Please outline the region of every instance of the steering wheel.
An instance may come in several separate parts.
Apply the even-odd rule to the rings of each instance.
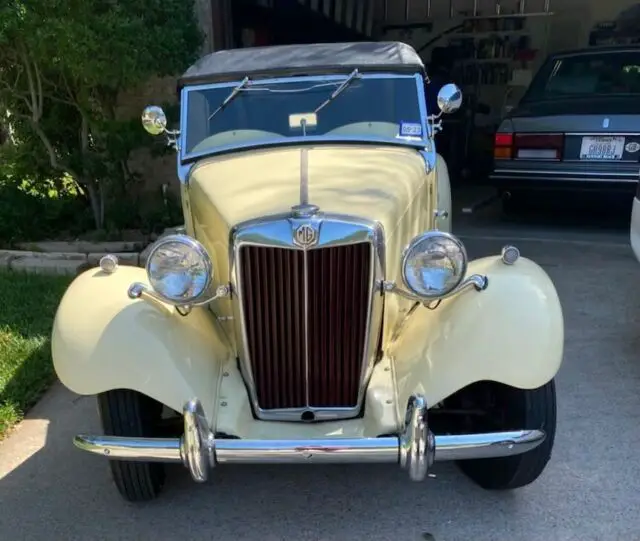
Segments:
[[[235,144],[263,139],[277,139],[282,138],[282,135],[274,132],[259,130],[252,130],[232,130],[218,133],[204,139],[192,148],[190,152],[199,152],[214,147]]]
[[[331,134],[338,135],[358,135],[367,134],[382,137],[395,138],[399,133],[399,126],[400,125],[388,122],[356,122],[358,123],[347,124],[334,129],[327,132],[327,135]]]

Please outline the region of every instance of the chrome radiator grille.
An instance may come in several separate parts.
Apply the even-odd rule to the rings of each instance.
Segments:
[[[353,244],[324,247],[306,251],[288,248],[245,245],[239,250],[239,269],[242,286],[242,303],[247,351],[259,408],[263,410],[330,408],[355,408],[358,402],[366,346],[371,286],[372,246],[368,241]]]

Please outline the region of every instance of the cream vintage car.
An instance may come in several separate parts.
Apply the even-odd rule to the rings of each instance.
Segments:
[[[76,278],[62,299],[53,327],[52,354],[59,379],[76,394],[96,395],[104,434],[77,435],[75,446],[108,458],[117,489],[128,501],[156,498],[164,483],[164,463],[183,463],[197,482],[206,481],[213,466],[231,463],[391,463],[399,465],[413,481],[425,480],[434,461],[457,461],[466,474],[485,489],[513,489],[533,482],[550,459],[556,427],[555,379],[563,354],[563,315],[555,287],[543,269],[509,245],[496,255],[469,261],[463,243],[451,233],[451,196],[446,162],[435,151],[440,116],[460,108],[462,97],[456,85],[444,85],[439,94],[440,112],[426,111],[424,66],[416,52],[406,44],[364,42],[282,46],[221,51],[201,58],[179,80],[181,110],[179,130],[169,130],[161,108],[147,107],[141,120],[149,133],[166,135],[176,149],[185,223],[184,233],[163,237],[154,244],[145,269],[119,265],[112,255]]]

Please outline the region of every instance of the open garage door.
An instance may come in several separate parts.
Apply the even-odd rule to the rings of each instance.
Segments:
[[[243,47],[267,45],[279,45],[297,43],[306,43],[372,40],[374,26],[375,0],[234,0],[231,11],[233,23],[233,41],[235,47]]]

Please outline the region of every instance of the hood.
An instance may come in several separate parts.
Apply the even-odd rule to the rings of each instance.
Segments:
[[[271,215],[290,212],[292,207],[301,203],[301,176],[306,175],[308,182],[308,202],[319,207],[321,212],[343,214],[380,221],[388,238],[394,231],[420,190],[427,192],[424,160],[416,150],[402,147],[351,145],[311,147],[307,145],[246,151],[207,159],[198,164],[190,175],[188,192],[195,226],[208,224],[215,213],[218,227],[224,225],[227,230],[242,222]],[[303,149],[307,151],[306,169],[302,157]]]
[[[308,202],[318,206],[323,213],[346,215],[378,221],[384,228],[386,276],[389,280],[399,280],[402,248],[418,233],[428,227],[433,213],[430,185],[435,179],[435,171],[426,175],[424,159],[415,149],[388,145],[327,145],[314,147],[306,145],[247,151],[209,158],[198,163],[191,172],[188,185],[183,187],[185,214],[191,218],[189,227],[211,254],[215,283],[229,283],[231,270],[229,244],[230,232],[234,226],[250,220],[288,213],[301,202],[301,176],[307,178]],[[385,331],[390,333],[402,309],[408,310],[412,302],[394,296],[385,302]],[[216,304],[216,312],[219,316],[234,318],[231,303]],[[229,327],[228,336],[233,337],[233,329]],[[302,156],[306,150],[306,161]]]

